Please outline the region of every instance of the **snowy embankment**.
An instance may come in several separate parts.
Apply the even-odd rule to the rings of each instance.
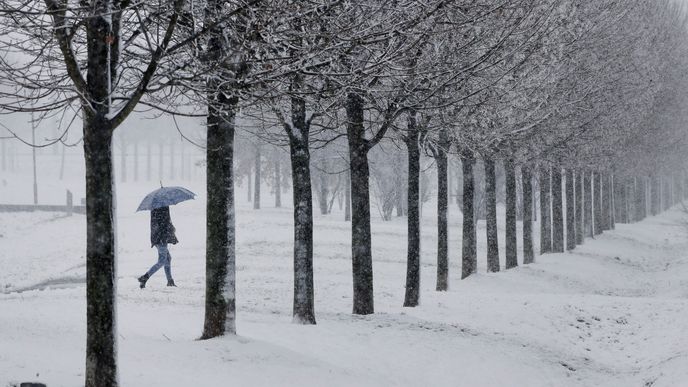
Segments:
[[[315,237],[316,327],[291,324],[291,210],[268,208],[256,212],[241,204],[238,210],[238,336],[197,342],[202,327],[204,294],[204,198],[171,209],[181,243],[171,248],[173,272],[179,288],[166,288],[163,273],[156,273],[145,290],[138,289],[136,280],[156,259],[148,244],[148,215],[132,213],[147,188],[127,187],[118,190],[119,266],[119,353],[121,386],[206,386],[227,383],[250,386],[423,386],[688,386],[688,216],[678,209],[633,225],[623,225],[578,248],[575,253],[544,255],[533,265],[495,274],[484,274],[484,228],[479,233],[480,274],[464,281],[459,280],[460,214],[451,213],[451,280],[449,293],[435,293],[435,227],[429,209],[423,224],[422,306],[414,309],[402,308],[406,253],[405,224],[402,218],[386,223],[374,219],[375,316],[351,316],[350,226],[337,214],[316,219]],[[0,387],[31,380],[54,386],[77,386],[83,384],[85,335],[84,239],[85,225],[83,216],[61,217],[51,214],[0,214]]]

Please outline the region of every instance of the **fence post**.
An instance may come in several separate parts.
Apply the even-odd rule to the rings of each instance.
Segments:
[[[67,190],[67,199],[66,197],[67,202],[66,204],[67,210],[67,214],[68,216],[72,216],[73,212],[73,194],[70,192],[72,191]]]

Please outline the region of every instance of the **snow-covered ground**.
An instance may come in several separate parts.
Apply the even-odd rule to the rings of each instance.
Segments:
[[[121,386],[208,386],[222,384],[253,386],[678,386],[688,386],[688,215],[677,209],[634,225],[617,225],[617,229],[587,242],[573,253],[538,256],[535,264],[495,274],[485,274],[484,228],[479,233],[480,273],[466,281],[460,281],[460,215],[454,203],[451,215],[451,291],[443,293],[434,292],[436,230],[431,206],[426,205],[423,223],[422,305],[416,309],[403,308],[406,250],[404,219],[373,221],[376,314],[363,317],[351,315],[350,229],[339,213],[316,217],[315,246],[316,326],[302,326],[291,323],[292,273],[291,213],[289,208],[276,209],[266,194],[263,210],[255,211],[242,201],[238,209],[238,336],[198,342],[202,326],[204,294],[204,184],[184,182],[200,197],[171,209],[180,243],[171,248],[173,273],[179,288],[166,288],[162,271],[154,276],[145,290],[139,289],[136,279],[155,261],[155,251],[149,248],[148,213],[133,213],[141,197],[156,186],[143,183],[118,185],[119,357]],[[41,381],[51,387],[83,385],[85,334],[85,217],[45,213],[0,213],[0,387],[24,381]],[[0,191],[0,198],[18,201],[31,197],[30,185],[11,180]]]

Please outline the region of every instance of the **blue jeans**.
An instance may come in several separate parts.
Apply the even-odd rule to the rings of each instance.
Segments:
[[[158,251],[158,259],[157,263],[152,266],[146,274],[150,277],[162,267],[164,266],[164,270],[168,281],[172,281],[171,268],[171,256],[168,249],[166,244],[155,245]]]

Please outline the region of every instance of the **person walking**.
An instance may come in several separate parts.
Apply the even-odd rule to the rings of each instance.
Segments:
[[[150,277],[162,267],[164,267],[164,271],[167,279],[167,286],[176,287],[171,272],[171,257],[167,244],[177,244],[178,240],[175,235],[175,228],[172,223],[168,206],[152,209],[151,212],[151,232],[150,236],[151,242],[151,247],[156,246],[158,253],[158,260],[145,274],[138,278],[141,289],[145,288],[146,283]]]

